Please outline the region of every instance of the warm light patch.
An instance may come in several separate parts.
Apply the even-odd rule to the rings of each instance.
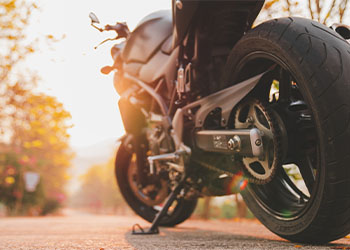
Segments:
[[[13,185],[11,184],[15,183],[15,178],[11,176],[9,176],[5,178],[5,183],[6,183],[10,185]]]

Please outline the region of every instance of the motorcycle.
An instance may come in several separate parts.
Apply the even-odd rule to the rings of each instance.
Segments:
[[[297,17],[281,18],[267,21],[253,28],[253,24],[264,4],[263,0],[240,1],[199,1],[173,0],[172,11],[159,11],[146,16],[131,33],[126,23],[119,23],[99,27],[97,16],[90,12],[91,24],[100,31],[116,31],[117,37],[108,40],[122,40],[110,49],[114,64],[100,69],[105,74],[114,73],[114,86],[121,99],[118,103],[126,134],[122,139],[116,155],[115,172],[120,191],[128,204],[139,216],[153,224],[147,232],[137,225],[132,231],[136,234],[149,234],[158,233],[158,226],[174,226],[188,219],[195,209],[199,197],[228,195],[240,193],[251,211],[269,230],[290,241],[309,243],[324,243],[341,238],[350,233],[350,28],[342,23],[327,27],[314,21]]]

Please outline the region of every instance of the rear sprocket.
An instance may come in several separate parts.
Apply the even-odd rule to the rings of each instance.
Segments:
[[[234,125],[236,129],[246,129],[257,128],[262,134],[262,141],[256,141],[255,144],[262,144],[264,149],[263,155],[260,157],[243,157],[242,160],[250,182],[257,184],[265,184],[271,181],[275,174],[278,167],[281,166],[282,156],[283,158],[282,141],[283,136],[282,133],[283,129],[281,129],[282,124],[280,124],[277,114],[271,109],[258,100],[251,98],[242,102],[235,110],[235,120]]]

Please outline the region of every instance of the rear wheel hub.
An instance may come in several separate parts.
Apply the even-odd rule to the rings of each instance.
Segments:
[[[283,123],[276,112],[264,105],[259,101],[255,99],[248,99],[238,106],[236,110],[235,121],[235,129],[246,129],[257,128],[261,133],[262,141],[256,141],[255,144],[262,144],[264,149],[263,155],[260,157],[243,157],[243,162],[251,182],[258,184],[265,184],[271,181],[277,169],[281,164],[283,156],[283,141],[286,136],[284,136],[285,130]]]

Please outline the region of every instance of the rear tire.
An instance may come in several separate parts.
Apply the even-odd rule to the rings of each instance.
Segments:
[[[235,45],[230,56],[225,70],[226,74],[224,78],[225,83],[238,82],[265,71],[274,64],[288,71],[297,83],[303,98],[312,114],[317,139],[315,148],[317,148],[319,157],[314,186],[307,203],[294,213],[278,214],[279,207],[278,202],[282,205],[282,195],[276,195],[277,199],[263,198],[263,195],[272,196],[273,192],[265,191],[275,184],[258,185],[250,184],[242,194],[249,208],[262,223],[273,232],[291,241],[310,243],[324,243],[341,238],[350,233],[350,86],[350,46],[345,40],[332,30],[316,22],[301,18],[282,18],[265,22],[249,32]],[[261,89],[253,94],[261,97],[265,91]],[[276,188],[276,194],[280,192],[280,188]],[[292,206],[298,207],[298,203]]]

